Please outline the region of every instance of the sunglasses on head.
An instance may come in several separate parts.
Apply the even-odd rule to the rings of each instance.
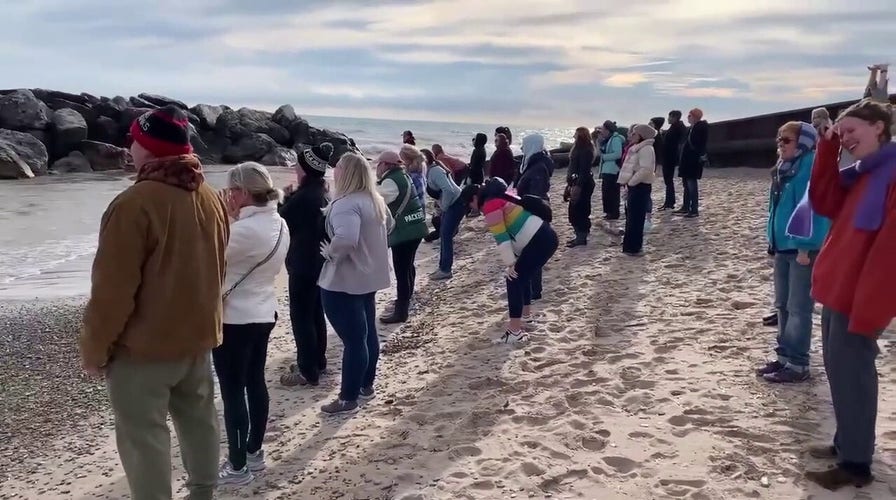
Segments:
[[[788,145],[795,141],[793,139],[789,137],[777,137],[776,142],[781,144]]]

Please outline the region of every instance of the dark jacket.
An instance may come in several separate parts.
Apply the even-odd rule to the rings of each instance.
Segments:
[[[701,120],[692,126],[688,131],[683,144],[679,168],[679,177],[683,178],[696,179],[702,178],[703,171],[708,140],[708,124],[705,120]]]
[[[658,130],[655,137],[653,146],[656,153],[656,165],[664,165],[663,161],[664,161],[663,153],[661,152],[665,151],[665,141],[664,132]]]
[[[687,133],[687,127],[681,121],[670,125],[669,129],[665,132],[663,140],[663,149],[657,148],[655,142],[655,151],[662,151],[662,165],[667,168],[677,167],[680,161],[681,147]]]
[[[279,208],[279,212],[287,224],[290,234],[290,244],[286,259],[286,268],[290,274],[300,276],[316,282],[320,274],[324,260],[320,250],[320,243],[326,239],[323,210],[329,202],[324,179],[316,179],[308,177],[300,187],[283,201]]]
[[[567,185],[572,186],[576,185],[581,187],[593,182],[592,166],[594,161],[595,153],[592,148],[580,147],[573,147],[570,153],[570,163],[567,170]]]
[[[474,140],[474,149],[471,155],[469,164],[470,170],[469,177],[472,184],[482,184],[485,176],[485,170],[486,156],[485,145],[488,141],[488,137],[482,133],[478,133]]]
[[[513,183],[518,166],[515,161],[512,150],[508,147],[504,148],[498,148],[491,157],[489,169],[489,176],[501,178],[508,186]]]
[[[521,196],[528,195],[537,196],[545,200],[549,199],[548,193],[550,189],[550,178],[554,167],[553,162],[547,152],[542,151],[532,155],[527,164],[526,168],[519,176],[515,184],[517,195]]]

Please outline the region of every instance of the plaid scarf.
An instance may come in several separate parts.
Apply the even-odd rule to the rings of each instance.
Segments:
[[[204,181],[204,176],[199,158],[194,155],[180,155],[160,158],[146,164],[139,169],[136,182],[149,181],[157,181],[189,191],[196,191]]]

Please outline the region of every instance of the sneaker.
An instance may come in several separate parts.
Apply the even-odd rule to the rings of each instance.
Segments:
[[[762,376],[775,373],[783,369],[785,365],[776,360],[776,361],[769,362],[764,366],[756,370],[755,373],[758,376]]]
[[[515,343],[524,342],[528,340],[528,334],[521,330],[520,331],[514,332],[508,329],[502,336],[501,339],[504,343]]]
[[[371,387],[364,388],[362,387],[360,391],[360,398],[367,400],[373,399],[376,395],[375,389],[371,385]]]
[[[451,272],[445,272],[441,270],[438,270],[430,274],[430,279],[435,280],[444,280],[451,279],[453,276]]]
[[[254,476],[247,466],[245,466],[239,470],[235,470],[229,461],[225,461],[219,469],[217,484],[220,486],[233,485],[243,486],[248,484],[254,480]]]
[[[348,401],[337,399],[321,407],[321,412],[328,414],[348,413],[356,411],[359,406],[357,401]]]
[[[251,473],[255,473],[263,471],[266,469],[265,456],[264,451],[260,449],[255,453],[247,453],[247,467]]]
[[[810,379],[810,373],[808,369],[804,370],[796,370],[789,367],[786,367],[776,372],[764,375],[763,377],[767,382],[776,383],[797,383],[806,381]]]
[[[296,371],[291,371],[290,373],[284,374],[280,377],[280,381],[282,386],[288,387],[305,386],[309,385],[314,386],[318,386],[320,382],[316,381],[310,381],[305,378],[300,372]]]
[[[697,218],[699,217],[699,213],[696,213],[692,212],[684,215],[684,218]]]

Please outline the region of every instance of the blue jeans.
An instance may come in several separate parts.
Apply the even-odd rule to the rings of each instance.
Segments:
[[[452,271],[454,256],[453,252],[454,248],[454,235],[458,228],[466,213],[467,208],[461,200],[457,200],[442,213],[440,232],[440,247],[439,270],[448,273]]]
[[[811,344],[812,317],[814,302],[810,294],[812,269],[818,252],[810,252],[810,265],[802,265],[796,262],[797,253],[779,253],[775,254],[774,267],[775,304],[777,309],[779,321],[776,353],[780,362],[796,370],[809,369],[809,352]]]
[[[357,401],[362,387],[372,387],[374,383],[380,348],[376,327],[375,292],[359,295],[330,291],[321,288],[322,304],[327,317],[344,345],[341,386],[339,399],[346,401]]]
[[[509,315],[511,319],[521,318],[524,306],[531,304],[532,296],[533,276],[540,275],[543,267],[553,255],[559,245],[559,240],[555,232],[548,223],[544,223],[521,252],[514,266],[516,272],[518,276],[514,279],[506,279],[507,296]]]
[[[692,214],[699,214],[699,200],[698,179],[694,178],[683,178],[682,180],[684,191],[684,200],[682,210]]]

